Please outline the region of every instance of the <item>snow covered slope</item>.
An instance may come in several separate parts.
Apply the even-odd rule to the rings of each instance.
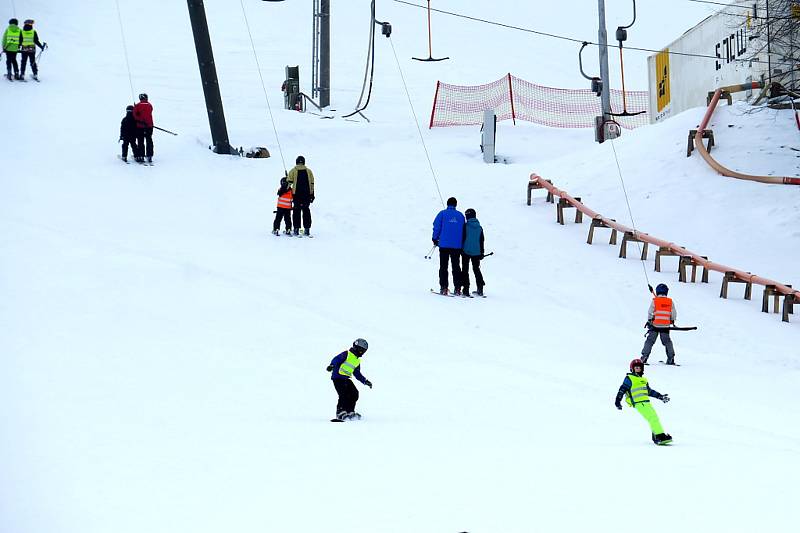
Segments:
[[[434,53],[454,58],[435,65],[410,60],[425,53],[425,12],[399,3],[379,0],[377,16],[395,27],[391,43],[380,37],[373,98],[364,123],[280,110],[284,64],[300,64],[304,90],[308,87],[311,2],[245,2],[280,140],[277,145],[238,2],[206,1],[231,143],[268,146],[274,157],[263,161],[212,155],[186,6],[183,2],[120,2],[133,78],[129,83],[114,2],[61,3],[30,0],[16,5],[20,18],[32,16],[49,48],[41,60],[41,84],[0,84],[0,106],[8,124],[0,133],[0,295],[0,529],[3,533],[208,532],[441,532],[616,531],[635,516],[651,531],[771,531],[794,523],[800,432],[795,425],[800,317],[786,325],[739,296],[720,301],[718,277],[708,285],[679,285],[669,260],[661,274],[645,263],[650,283],[668,282],[682,323],[700,325],[698,332],[673,335],[681,368],[647,367],[652,386],[674,400],[656,407],[676,444],[669,449],[652,446],[644,420],[631,410],[616,411],[612,401],[630,360],[639,353],[649,295],[640,261],[617,259],[614,247],[584,244],[589,225],[557,225],[551,204],[524,205],[528,174],[537,171],[605,215],[629,222],[614,155],[616,149],[637,227],[763,276],[799,283],[800,190],[746,183],[715,176],[697,156],[685,158],[686,133],[703,116],[700,108],[598,147],[590,133],[501,123],[497,150],[511,165],[483,165],[477,128],[424,130],[435,79],[471,83],[495,79],[506,71],[549,86],[582,87],[574,62],[577,47],[443,16],[435,17]],[[394,45],[442,195],[476,210],[486,232],[486,300],[431,297],[438,266],[422,257],[430,248],[430,224],[441,204],[394,57]],[[715,119],[716,157],[736,168],[795,175],[797,141],[790,114],[770,112],[744,117],[740,108],[722,108]],[[359,99],[370,2],[353,0],[334,4],[333,106],[340,115]],[[595,33],[593,2],[561,2],[549,8],[504,0],[489,5],[440,0],[440,8],[590,39]],[[300,153],[318,176],[312,240],[270,236],[278,180]],[[157,135],[155,167],[124,166],[115,157],[118,122],[133,94],[149,92],[158,124],[181,135]],[[358,423],[330,424],[336,397],[324,366],[359,335],[371,342],[362,370],[376,386],[361,393]],[[653,6],[640,6],[639,45],[658,48],[701,18],[708,8],[686,2],[664,21]],[[634,88],[645,87],[644,56],[629,60]],[[609,27],[630,22],[628,7],[618,7]]]

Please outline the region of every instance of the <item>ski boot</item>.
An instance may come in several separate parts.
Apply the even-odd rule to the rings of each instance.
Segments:
[[[287,228],[286,230],[285,228],[284,234],[289,235],[291,236],[292,234],[292,230]]]
[[[342,421],[347,420],[348,413],[347,412],[342,410],[343,411],[338,411],[335,418]]]
[[[457,296],[462,296],[462,292],[460,288],[456,288],[454,292],[454,295]]]
[[[441,288],[439,292],[440,295],[448,296],[449,292],[448,288]]]
[[[293,235],[296,237],[298,237],[300,236],[299,231],[299,229],[294,229],[293,231]]]
[[[148,164],[152,164],[152,156],[147,156],[147,158],[146,159]]]
[[[14,79],[18,81],[22,81],[25,79],[18,73],[14,75]]]
[[[279,231],[276,229],[272,231],[272,234],[276,236],[279,236]]]
[[[672,443],[672,438],[669,434],[663,433],[659,433],[661,434],[653,435],[653,440],[655,444],[660,445],[666,445]]]
[[[13,81],[13,79],[11,73],[7,73],[5,77],[6,77],[8,81]]]
[[[127,163],[128,162],[127,160],[127,156],[123,156],[121,157],[122,161]]]
[[[310,229],[308,228],[307,227],[304,231],[304,235],[307,237],[310,237]]]
[[[351,412],[346,414],[346,420],[360,420],[363,416],[356,412]]]
[[[38,74],[34,74],[32,77],[32,79],[38,82],[39,81],[40,81],[38,77]]]

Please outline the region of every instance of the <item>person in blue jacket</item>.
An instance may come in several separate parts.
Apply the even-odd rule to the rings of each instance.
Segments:
[[[451,196],[447,201],[447,208],[438,213],[433,223],[433,229],[432,240],[434,245],[439,247],[440,264],[439,273],[440,294],[448,295],[448,262],[452,263],[452,273],[455,295],[461,295],[461,288],[462,284],[461,271],[459,264],[463,240],[463,230],[465,222],[464,215],[456,209],[457,199]]]
[[[342,352],[334,357],[326,368],[331,374],[331,379],[338,395],[338,399],[336,411],[336,419],[341,420],[360,419],[361,415],[355,411],[355,405],[359,397],[359,392],[351,380],[351,376],[355,376],[357,380],[372,389],[372,383],[361,374],[360,367],[360,359],[368,349],[368,342],[362,338],[357,338],[350,349]]]
[[[462,267],[462,291],[464,296],[470,296],[470,289],[469,270],[471,262],[475,277],[477,289],[476,294],[480,296],[484,296],[483,289],[485,284],[480,267],[480,262],[484,256],[484,233],[479,221],[476,217],[476,211],[470,208],[465,211],[466,221],[463,232]]]

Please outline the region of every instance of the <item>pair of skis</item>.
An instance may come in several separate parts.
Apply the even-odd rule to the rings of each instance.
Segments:
[[[144,161],[140,162],[132,161],[139,164],[143,166],[154,166],[154,163],[151,161]],[[132,162],[125,159],[124,158],[123,160],[121,155],[117,155],[118,158],[126,164],[130,164]]]
[[[454,297],[473,298],[486,298],[486,295],[482,295],[477,293],[477,291],[472,291],[471,295],[458,295],[454,293],[450,293],[444,294],[431,288],[430,293],[445,297],[449,297],[456,298]]]

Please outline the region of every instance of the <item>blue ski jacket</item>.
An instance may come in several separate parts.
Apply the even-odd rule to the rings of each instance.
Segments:
[[[469,256],[480,256],[484,254],[484,235],[483,230],[477,218],[471,218],[466,221],[463,234],[463,253]]]
[[[433,230],[432,239],[438,242],[439,248],[462,249],[463,230],[465,222],[465,216],[453,206],[449,206],[438,213],[433,223]]]
[[[339,369],[341,365],[347,358],[347,349],[333,358],[330,363],[332,367],[331,376],[331,380],[344,379],[350,379],[350,377],[339,374]],[[366,383],[366,378],[361,374],[360,365],[353,370],[353,376],[362,383]]]

